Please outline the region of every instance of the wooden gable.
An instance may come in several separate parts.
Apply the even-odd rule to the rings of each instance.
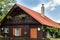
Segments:
[[[15,5],[11,13],[8,14],[3,22],[3,25],[13,25],[26,24],[40,24],[33,18],[20,8],[16,6]],[[11,10],[10,9],[10,11],[11,11]]]

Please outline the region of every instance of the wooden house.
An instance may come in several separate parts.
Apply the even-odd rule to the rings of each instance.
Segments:
[[[2,31],[3,35],[7,35],[9,37],[19,37],[26,38],[26,40],[34,40],[32,39],[40,40],[44,40],[42,39],[46,38],[46,36],[45,32],[42,31],[41,27],[44,26],[50,26],[58,28],[60,28],[60,25],[59,25],[55,22],[50,19],[44,15],[42,16],[43,15],[39,13],[29,9],[21,5],[16,3],[12,8],[7,14],[1,22]]]

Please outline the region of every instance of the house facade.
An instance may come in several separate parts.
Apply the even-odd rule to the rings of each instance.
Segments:
[[[30,39],[30,40],[34,40],[35,39],[35,40],[44,40],[46,38],[46,32],[43,32],[43,30],[41,28],[42,26],[55,26],[56,27],[57,26],[58,29],[60,27],[60,25],[57,24],[57,25],[52,25],[51,23],[56,24],[55,22],[52,21],[50,19],[45,16],[45,17],[38,13],[23,6],[20,5],[18,4],[15,4],[9,12],[7,13],[7,15],[4,17],[4,19],[1,21],[1,26],[2,26],[2,35],[4,35],[4,36],[8,36],[8,37],[22,37],[22,38],[25,38],[26,40]],[[49,20],[47,21],[47,20]],[[49,22],[48,22],[49,21]]]

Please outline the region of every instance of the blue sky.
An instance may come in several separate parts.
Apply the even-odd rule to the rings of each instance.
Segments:
[[[60,8],[60,0],[17,0],[17,4],[18,3],[28,8],[37,12],[41,13],[41,4],[44,4],[45,10],[45,15],[56,22],[60,23],[60,10],[59,12]]]

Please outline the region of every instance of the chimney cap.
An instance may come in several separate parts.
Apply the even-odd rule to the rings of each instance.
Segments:
[[[44,5],[43,3],[42,5]]]
[[[41,5],[44,6],[44,4]]]

